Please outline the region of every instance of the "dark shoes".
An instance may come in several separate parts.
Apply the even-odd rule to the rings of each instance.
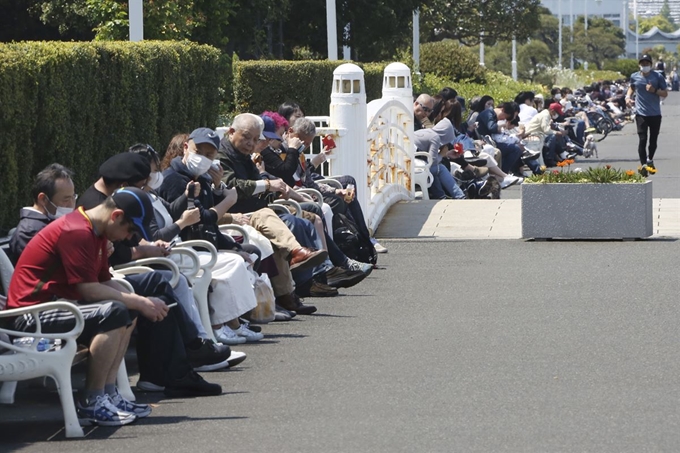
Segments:
[[[228,367],[229,365],[228,360],[231,354],[229,346],[221,344],[215,343],[211,340],[207,340],[200,338],[186,348],[187,357],[195,371],[212,371]]]
[[[327,252],[323,250],[317,250],[305,247],[302,247],[294,250],[289,257],[289,263],[291,271],[297,268],[305,268],[317,266],[325,261],[328,256]]]
[[[309,297],[334,297],[339,294],[336,288],[320,282],[314,281],[313,282],[309,290]]]
[[[167,397],[189,397],[214,396],[222,394],[222,390],[221,385],[209,383],[194,371],[192,370],[182,378],[174,381],[165,386],[164,392]]]
[[[370,271],[366,273],[359,270],[354,271],[345,269],[339,267],[335,267],[326,272],[327,286],[335,288],[349,288],[361,282],[370,272]]]
[[[317,311],[316,307],[312,305],[304,305],[299,297],[294,293],[291,294],[277,297],[276,300],[276,304],[282,308],[289,311],[294,312],[301,315],[308,315],[313,313]]]

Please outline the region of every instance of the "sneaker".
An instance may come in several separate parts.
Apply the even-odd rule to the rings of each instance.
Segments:
[[[368,276],[372,271],[372,264],[368,263],[363,263],[356,260],[350,259],[348,257],[348,263],[344,268],[351,271],[360,271],[366,273]],[[380,253],[387,253],[387,249],[385,249],[385,252],[377,252]]]
[[[214,396],[222,394],[222,387],[217,384],[209,383],[203,379],[200,375],[192,370],[187,375],[180,379],[173,381],[166,386],[164,393],[169,397],[189,397],[210,396]]]
[[[509,175],[506,175],[501,183],[501,188],[504,189],[513,185],[517,184],[521,184],[522,181],[523,183],[523,178],[508,174]]]
[[[312,305],[305,305],[302,303],[303,301],[295,292],[291,293],[292,294],[277,297],[277,305],[286,310],[302,315],[308,315],[313,313],[317,311],[316,307]],[[333,287],[333,290],[337,292]]]
[[[261,332],[261,326],[253,325],[247,320],[241,318],[239,319],[240,323],[241,324],[246,326],[246,327],[254,332]]]
[[[79,401],[76,407],[79,423],[84,426],[94,425],[105,426],[122,426],[134,422],[138,417],[132,413],[121,410],[114,405],[107,394],[102,396],[97,396],[95,401],[92,404],[89,400],[86,406],[82,406]]]
[[[646,164],[645,166],[640,167],[638,171],[640,175],[644,176],[642,177],[647,177],[649,174],[647,170]]]
[[[145,404],[137,404],[129,401],[122,397],[116,389],[116,393],[110,397],[111,401],[119,410],[130,413],[134,414],[138,418],[142,418],[146,417],[150,414],[152,410],[150,406]]]
[[[339,294],[336,288],[323,283],[314,280],[309,290],[309,297],[334,297]],[[302,314],[306,314],[300,312],[296,306],[295,312]]]
[[[293,311],[290,311],[281,307],[277,304],[275,306],[275,317],[274,321],[277,322],[281,322],[290,321],[297,314]]]
[[[229,365],[230,368],[238,365],[244,361],[247,357],[246,353],[238,351],[232,351],[231,354],[228,359]]]
[[[240,325],[238,329],[233,332],[240,337],[244,338],[248,342],[256,342],[261,340],[264,338],[264,334],[260,333],[254,332],[244,325]],[[227,329],[230,327],[226,326],[223,328]]]
[[[222,344],[213,342],[212,340],[198,339],[201,345],[197,348],[186,348],[187,356],[191,364],[195,371],[212,371],[221,369],[229,366],[228,359],[231,353],[229,346]]]
[[[646,164],[646,167],[649,169],[656,169],[655,165],[654,164],[653,160],[648,160]]]
[[[541,151],[534,151],[527,149],[525,149],[522,154],[522,158],[526,160],[532,160],[536,159],[541,156]]]
[[[354,286],[363,280],[368,274],[360,270],[354,271],[339,267],[333,267],[332,269],[326,272],[327,285],[334,288],[348,288]]]
[[[136,385],[136,388],[141,391],[148,392],[163,392],[165,388],[164,386],[158,385],[153,383],[149,381],[138,381]]]
[[[217,330],[213,330],[213,332],[217,341],[223,344],[230,345],[244,344],[247,340],[243,337],[236,334],[234,330],[233,330],[227,326],[223,326],[223,327]]]
[[[373,245],[376,252],[377,253],[388,253],[388,249],[379,243],[373,238],[371,238],[371,241]]]

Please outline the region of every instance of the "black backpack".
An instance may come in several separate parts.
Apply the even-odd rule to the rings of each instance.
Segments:
[[[377,264],[377,254],[370,238],[366,238],[361,235],[353,220],[342,214],[334,214],[333,218],[334,236],[334,241],[345,255],[349,258],[365,263]]]

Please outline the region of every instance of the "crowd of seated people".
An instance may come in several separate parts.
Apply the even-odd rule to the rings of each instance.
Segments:
[[[275,298],[275,321],[287,321],[298,315],[310,315],[318,310],[303,297],[334,297],[340,289],[360,284],[375,268],[378,254],[351,186],[357,183],[351,175],[337,177],[338,188],[319,182],[319,166],[332,150],[327,146],[319,156],[306,159],[304,152],[316,135],[315,124],[303,116],[300,109],[287,104],[277,112],[237,115],[223,138],[207,127],[174,136],[163,157],[147,144],[134,144],[101,164],[98,179],[78,197],[70,169],[52,163],[36,176],[32,192],[33,205],[22,209],[20,222],[11,240],[9,254],[15,266],[7,297],[8,310],[60,299],[75,301],[83,314],[86,327],[77,342],[88,347],[90,356],[85,389],[78,395],[76,407],[80,423],[119,427],[151,414],[151,406],[126,400],[117,390],[116,377],[134,330],[139,370],[138,391],[163,392],[170,397],[220,395],[221,385],[208,382],[198,373],[233,367],[247,358],[243,352],[233,351],[229,347],[266,338],[266,329],[249,321],[258,302],[254,290],[255,281],[268,285]],[[194,250],[202,266],[213,262],[208,295],[209,325],[204,325],[192,286],[194,275],[181,275],[173,287],[173,272],[158,264],[146,273],[127,273],[119,270],[143,258],[168,259],[182,265],[181,243],[193,240],[209,241],[218,252],[214,261],[208,247]],[[59,311],[45,311],[40,317],[43,332],[62,332],[74,323],[73,315]],[[334,230],[350,223],[361,247],[345,248]],[[13,329],[31,334],[37,324],[29,314],[10,321]],[[237,225],[248,230],[248,244],[226,234],[222,226]],[[297,201],[298,205],[283,210],[271,203],[279,199]]]
[[[452,88],[448,87],[435,94],[421,93],[414,96],[413,108],[416,150],[430,153],[430,171],[434,181],[429,189],[429,196],[434,199],[495,198],[500,190],[521,183],[526,175],[540,173],[562,161],[584,155],[584,149],[593,144],[586,138],[597,130],[593,124],[593,110],[597,109],[610,116],[617,126],[625,112],[624,84],[602,81],[572,92],[569,87],[553,88],[548,96],[531,92],[521,92],[511,101],[499,103],[489,95],[476,96],[467,102]]]

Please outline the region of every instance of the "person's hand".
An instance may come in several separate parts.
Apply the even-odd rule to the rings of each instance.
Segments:
[[[114,245],[111,241],[107,241],[107,257],[110,257],[113,253],[115,249],[114,250]]]
[[[188,198],[196,198],[200,193],[200,183],[192,181],[191,181],[187,184],[184,195]],[[192,194],[189,193],[189,189],[192,184],[194,185],[194,193]]]
[[[161,257],[169,256],[171,247],[170,243],[162,240],[158,240],[153,243],[153,245],[161,250]]]
[[[142,315],[148,319],[153,322],[158,322],[163,320],[168,314],[169,308],[164,301],[158,298],[154,297],[142,297],[140,305],[138,308],[138,310]]]
[[[626,101],[626,106],[630,107],[634,106],[634,100],[631,98],[627,98]]]
[[[654,86],[650,83],[649,82],[646,86],[646,91],[647,91],[651,93],[655,92],[655,90]]]
[[[286,138],[287,142],[287,146],[289,149],[293,149],[297,150],[303,143],[298,137],[289,136],[287,137]]]
[[[348,203],[355,199],[354,198],[357,192],[353,191],[350,191],[346,189],[336,189],[335,193],[340,196],[344,198],[347,203],[348,198],[349,199]]]
[[[259,173],[265,173],[266,171],[265,165],[264,164],[262,160],[255,162],[256,168],[257,168]]]
[[[233,215],[232,213],[232,222],[239,225],[249,225],[250,223],[250,216],[245,214],[238,213],[234,213]]]
[[[234,187],[224,190],[224,194],[226,202],[232,205],[236,203],[238,199],[238,193],[236,188]]]
[[[323,153],[327,155],[331,154],[335,148],[336,147],[332,147],[324,146],[322,150]]]
[[[220,164],[217,168],[217,169],[213,166],[212,165],[208,171],[208,175],[212,178],[212,181],[215,187],[219,187],[221,184],[224,171]]]
[[[270,192],[278,192],[287,193],[287,184],[281,179],[270,179]]]
[[[182,214],[180,218],[177,222],[181,230],[188,226],[193,225],[200,222],[200,213],[199,208],[190,208],[192,209],[185,210]]]

